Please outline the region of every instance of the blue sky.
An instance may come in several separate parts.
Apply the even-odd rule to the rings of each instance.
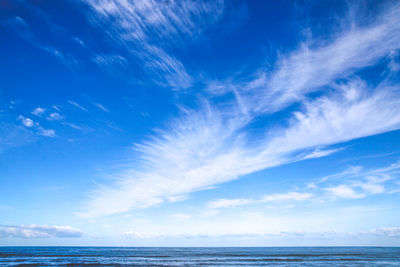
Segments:
[[[398,1],[132,1],[126,0],[10,1],[0,1],[0,245],[53,245],[226,246],[369,245],[400,246],[400,18]]]

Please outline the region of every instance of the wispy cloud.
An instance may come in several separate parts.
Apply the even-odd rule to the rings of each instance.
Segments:
[[[218,21],[223,11],[223,1],[197,1],[177,2],[173,1],[161,3],[153,0],[139,1],[124,1],[84,0],[92,9],[94,19],[91,22],[97,27],[102,28],[109,38],[111,42],[119,51],[123,51],[124,55],[95,55],[93,59],[97,64],[109,66],[110,64],[119,65],[139,60],[144,68],[156,82],[177,88],[185,88],[191,85],[192,78],[181,61],[171,51],[171,47],[181,46],[190,41],[197,38],[208,27]]]
[[[129,63],[127,59],[124,57],[118,54],[96,54],[92,56],[91,60],[95,63],[101,68],[108,74],[115,75],[115,73],[118,73],[121,69],[125,69],[129,67]]]
[[[280,110],[292,104],[303,100],[307,94],[317,91],[322,91],[338,79],[348,78],[362,68],[372,66],[385,57],[391,57],[400,47],[400,20],[398,14],[400,7],[397,3],[387,8],[383,13],[378,15],[374,23],[361,27],[354,24],[350,25],[348,30],[336,33],[330,42],[326,40],[309,40],[300,44],[298,49],[288,54],[281,54],[272,71],[259,70],[246,82],[235,82],[231,80],[224,82],[211,82],[207,92],[215,94],[225,94],[235,89],[244,103],[249,103],[248,110],[258,113],[272,113]]]
[[[101,104],[99,103],[93,103],[93,105],[94,105],[100,109],[106,112],[109,112],[109,110]]]
[[[0,125],[0,153],[1,153],[6,149],[10,147],[17,147],[33,142],[35,138],[29,128],[22,126],[16,125],[13,123],[3,123],[1,124]]]
[[[213,209],[232,208],[248,205],[256,205],[274,202],[282,203],[283,202],[291,204],[302,201],[319,202],[326,200],[347,199],[354,199],[365,198],[372,195],[387,193],[389,194],[393,192],[385,188],[386,184],[392,182],[391,189],[399,177],[400,169],[400,164],[397,162],[388,166],[381,168],[367,170],[363,171],[362,167],[352,167],[342,172],[319,178],[317,182],[310,183],[306,186],[299,189],[295,192],[280,193],[263,196],[258,198],[237,198],[229,199],[223,198],[207,202],[207,208]]]
[[[173,213],[175,214],[170,214],[172,215],[168,216],[174,220],[180,221],[187,220],[191,217],[190,216],[186,214],[180,213]]]
[[[15,17],[8,19],[4,24],[11,29],[23,39],[28,42],[40,49],[52,55],[68,66],[74,65],[78,62],[73,56],[62,51],[58,49],[53,46],[43,42],[38,38],[32,30],[30,26],[24,19],[19,16],[15,16]]]
[[[280,132],[278,130],[280,136],[268,143],[271,150],[283,152],[321,145],[327,145],[350,140],[356,138],[367,136],[398,129],[400,125],[400,120],[399,111],[397,107],[399,103],[399,95],[397,86],[388,86],[384,84],[377,86],[372,92],[361,83],[352,83],[339,86],[339,92],[329,96],[325,96],[314,100],[305,102],[303,111],[295,112],[289,123],[289,127]],[[352,91],[353,96],[349,97],[348,93]]]
[[[145,234],[133,231],[128,231],[122,234],[125,238],[134,239],[139,239],[154,238],[158,237],[158,235],[150,234]]]
[[[74,129],[78,130],[82,130],[82,127],[79,126],[75,124],[67,122],[62,122],[62,124],[66,125]]]
[[[400,235],[400,227],[380,227],[382,228],[373,229],[369,231],[370,234],[386,236],[391,237],[399,237]],[[364,234],[368,234],[368,231],[367,233]]]
[[[61,111],[59,106],[55,105],[52,105],[52,109],[53,108],[58,111],[60,112]]]
[[[310,153],[300,154],[299,156],[299,160],[303,160],[310,159],[319,158],[328,156],[331,154],[339,152],[343,150],[345,148],[329,149],[321,149],[317,148]]]
[[[78,229],[68,226],[61,226],[39,225],[0,225],[0,237],[26,238],[48,238],[52,237],[67,238],[76,238],[82,236],[82,232]]]
[[[333,197],[346,198],[362,198],[366,196],[363,194],[356,193],[352,188],[346,185],[341,185],[334,187],[329,187],[324,189]]]
[[[207,188],[217,184],[229,181],[258,170],[299,160],[296,152],[315,147],[325,146],[400,128],[400,100],[390,89],[384,87],[372,94],[349,100],[341,93],[323,97],[307,102],[303,110],[296,112],[290,120],[289,126],[268,134],[255,146],[250,143],[245,131],[246,118],[226,118],[218,111],[209,107],[206,111],[195,113],[189,112],[182,118],[173,123],[170,129],[160,132],[160,136],[146,143],[136,146],[141,154],[140,159],[143,164],[143,170],[129,170],[118,175],[118,181],[112,188],[100,187],[94,194],[88,210],[97,214],[92,215],[109,214],[126,211],[134,207],[145,207],[160,203],[171,197]]]
[[[352,232],[340,232],[335,230],[327,231],[304,231],[300,230],[296,231],[266,231],[254,232],[250,231],[246,233],[242,232],[239,230],[228,233],[208,233],[204,232],[200,234],[187,233],[183,234],[165,234],[145,233],[134,231],[128,231],[123,234],[127,239],[153,239],[188,238],[247,238],[261,239],[268,238],[276,238],[280,239],[297,238],[302,237],[303,239],[322,238],[336,238],[334,239],[349,238],[356,239],[361,238],[366,235],[371,236],[378,235],[392,238],[396,238],[400,236],[400,227],[379,227],[381,228],[372,229],[368,231]]]
[[[87,109],[78,103],[74,101],[70,100],[68,100],[68,103],[80,109],[80,110],[87,111],[88,111]]]
[[[251,204],[260,204],[272,202],[289,201],[302,201],[310,199],[313,195],[310,193],[288,192],[289,193],[276,194],[263,196],[262,198],[258,199],[220,199],[209,202],[208,205],[209,208],[229,208],[246,205]]]
[[[324,190],[327,191],[329,196],[336,198],[363,198],[372,195],[386,193],[391,193],[392,191],[386,189],[384,185],[395,179],[398,175],[400,168],[399,163],[395,163],[385,168],[378,169],[364,172],[360,171],[359,172],[343,176],[339,174],[336,178],[342,177],[340,178],[346,177],[346,183],[342,182],[338,185],[329,187],[325,187]]]
[[[305,188],[314,190],[318,188],[327,192],[328,196],[336,198],[361,198],[376,194],[391,193],[392,191],[385,188],[389,183],[391,188],[394,188],[400,172],[400,163],[397,162],[385,167],[369,170],[364,170],[360,167],[352,167],[342,172],[321,178],[318,182],[312,182]]]
[[[111,185],[99,186],[92,194],[83,215],[95,217],[128,211],[133,208],[141,208],[159,204],[172,198],[183,196],[195,191],[207,189],[214,186],[266,168],[304,159],[326,156],[341,149],[324,147],[358,138],[400,129],[400,108],[399,85],[384,78],[381,82],[373,86],[354,76],[355,71],[374,64],[393,50],[400,47],[400,24],[394,10],[399,10],[399,6],[394,6],[379,18],[376,23],[364,28],[355,28],[338,34],[330,43],[323,46],[311,45],[306,48],[302,47],[288,56],[283,55],[272,71],[234,89],[235,103],[212,104],[212,100],[205,102],[199,111],[182,109],[182,114],[165,129],[158,131],[155,137],[136,146],[141,167],[123,171],[115,175],[117,181]],[[264,126],[264,132],[256,135],[247,127],[262,116],[284,109],[293,102],[298,102],[300,107],[289,117],[284,125]],[[322,90],[323,94],[319,97],[307,98],[307,94],[316,90]],[[378,187],[369,187],[370,191],[379,191]],[[331,193],[341,193],[332,187]],[[112,5],[106,8],[114,10]],[[342,82],[334,82],[340,78]]]

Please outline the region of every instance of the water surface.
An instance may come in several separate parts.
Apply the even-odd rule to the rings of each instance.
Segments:
[[[267,247],[203,248],[176,248],[154,247],[0,247],[0,266],[110,266],[238,266],[400,266],[400,248],[388,247]]]

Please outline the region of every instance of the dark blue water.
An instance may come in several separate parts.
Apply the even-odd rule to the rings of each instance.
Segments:
[[[380,247],[296,247],[220,248],[169,248],[107,247],[0,247],[0,266],[120,266],[247,266],[400,266],[400,248]]]

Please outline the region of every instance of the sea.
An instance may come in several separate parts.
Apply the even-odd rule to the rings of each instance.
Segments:
[[[0,247],[0,266],[400,266],[400,247],[395,247],[200,247],[92,247]]]

